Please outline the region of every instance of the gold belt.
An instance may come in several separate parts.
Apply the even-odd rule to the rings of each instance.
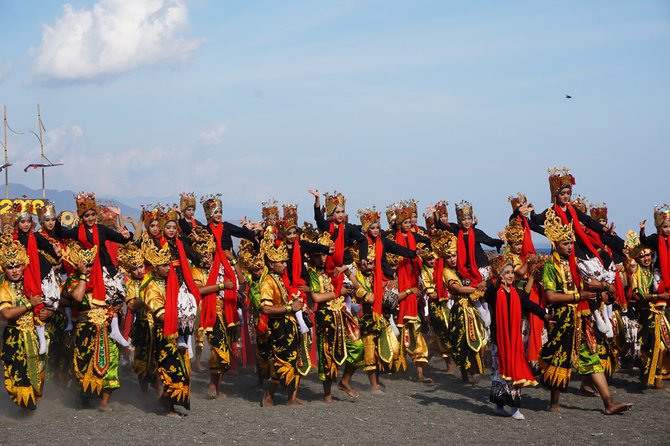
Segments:
[[[79,313],[78,320],[81,321],[87,321],[96,324],[101,325],[107,322],[108,316],[108,311],[104,308],[96,308],[90,310]]]

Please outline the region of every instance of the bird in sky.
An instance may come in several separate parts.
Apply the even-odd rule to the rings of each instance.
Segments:
[[[570,99],[573,97],[567,94],[565,96],[566,99]]]

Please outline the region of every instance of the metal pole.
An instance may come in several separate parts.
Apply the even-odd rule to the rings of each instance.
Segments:
[[[44,149],[43,138],[43,129],[40,110],[40,104],[37,105],[38,117],[39,137],[41,149],[41,164],[44,165],[45,163]],[[45,189],[45,171],[44,167],[41,168],[42,182],[42,198],[44,199],[46,198]]]
[[[9,198],[8,175],[8,157],[7,134],[7,108],[4,104],[4,152],[5,174],[5,198],[7,199]]]

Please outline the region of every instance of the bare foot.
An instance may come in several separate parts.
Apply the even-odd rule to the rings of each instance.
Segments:
[[[212,400],[217,399],[218,395],[216,391],[211,389],[208,389],[206,396],[207,399]]]
[[[181,418],[181,414],[175,411],[170,411],[166,413],[166,417],[175,418]]]
[[[383,395],[384,393],[380,386],[374,386],[370,388],[372,395]]]
[[[112,412],[113,410],[113,408],[108,405],[106,405],[100,404],[97,409],[100,412]]]
[[[239,376],[240,374],[238,370],[228,370],[226,373],[227,375],[232,376]]]
[[[590,385],[588,385],[582,384],[580,388],[580,393],[582,396],[591,397],[595,397],[597,396],[597,392],[595,388]]]
[[[304,407],[304,404],[300,402],[296,399],[292,399],[294,400],[290,400],[287,402],[287,406],[297,408]]]
[[[328,404],[332,404],[334,401],[332,395],[332,394],[330,395],[324,395],[324,402]]]
[[[557,413],[562,411],[559,404],[557,403],[555,404],[550,404],[548,408],[548,411]]]
[[[206,371],[208,369],[204,367],[200,361],[195,361],[194,366],[195,367],[193,367],[195,371],[201,373]]]
[[[431,378],[424,376],[422,376],[417,378],[417,381],[421,383],[429,384],[433,383],[433,380]]]
[[[267,408],[272,407],[273,405],[273,401],[272,397],[269,392],[266,391],[261,402],[261,406]]]
[[[338,385],[338,389],[339,389],[345,392],[349,397],[353,398],[357,398],[359,397],[359,393],[355,391],[348,385],[344,385],[341,381]]]
[[[621,413],[629,410],[633,407],[631,403],[613,403],[604,409],[603,408],[603,413],[607,415],[612,415]]]

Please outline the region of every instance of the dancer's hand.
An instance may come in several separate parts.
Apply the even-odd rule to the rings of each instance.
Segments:
[[[320,195],[318,189],[312,189],[308,190],[308,193],[315,197],[315,198],[319,198]]]
[[[291,304],[292,310],[294,312],[296,312],[302,309],[303,307],[303,303],[301,299],[294,299]]]

